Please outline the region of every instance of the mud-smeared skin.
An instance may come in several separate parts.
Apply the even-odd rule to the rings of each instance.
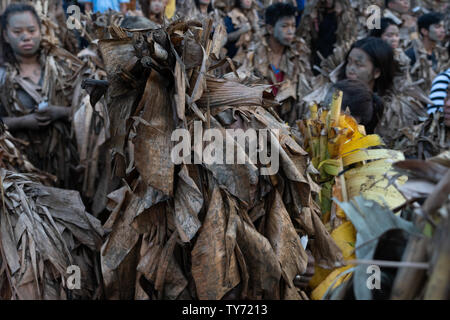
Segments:
[[[358,48],[354,48],[350,53],[348,59],[346,69],[346,78],[353,80],[359,80],[367,84],[372,90],[378,72],[379,77],[379,72],[374,66],[370,59],[368,54],[362,50]]]
[[[20,13],[12,14],[9,18],[7,29],[5,33],[5,39],[10,45],[15,54],[19,57],[31,57],[35,55],[39,48],[41,40],[41,34],[39,25],[32,13],[28,12],[22,12]]]
[[[295,28],[295,17],[283,17],[277,21],[273,29],[273,35],[276,40],[281,44],[285,46],[290,46],[293,40],[294,40]]]

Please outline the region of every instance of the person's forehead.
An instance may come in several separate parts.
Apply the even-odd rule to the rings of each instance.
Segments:
[[[8,20],[8,24],[13,27],[21,27],[36,26],[37,22],[34,16],[29,12],[21,12],[19,13],[15,13],[9,16]]]
[[[277,22],[278,23],[286,23],[294,21],[295,23],[295,17],[293,16],[283,16],[285,17],[281,17]]]
[[[350,53],[349,56],[355,59],[364,60],[368,58],[368,56],[362,49],[358,48],[353,48]]]
[[[442,19],[440,22],[435,24],[431,24],[430,26],[435,28],[438,27],[444,26],[444,23]]]
[[[392,24],[390,25],[386,28],[385,32],[398,32],[399,30],[399,29],[396,25]]]

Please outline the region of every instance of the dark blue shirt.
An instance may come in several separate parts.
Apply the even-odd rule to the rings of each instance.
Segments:
[[[227,50],[227,55],[231,58],[233,58],[236,54],[238,50],[237,46],[236,48],[236,42],[238,41],[228,41],[225,47]],[[230,17],[226,16],[224,19],[224,23],[226,28],[227,34],[229,34],[238,30],[238,29],[235,28]]]

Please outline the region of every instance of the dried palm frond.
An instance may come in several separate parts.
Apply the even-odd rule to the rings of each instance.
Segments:
[[[0,226],[2,236],[0,241],[1,257],[0,291],[3,299],[68,299],[69,290],[67,292],[68,267],[74,265],[82,272],[82,287],[70,292],[71,297],[84,298],[91,298],[99,294],[99,279],[95,276],[93,251],[98,251],[102,241],[103,231],[99,221],[85,211],[78,192],[44,186],[36,181],[36,177],[32,174],[21,174],[0,168],[1,193]]]
[[[445,126],[442,113],[437,112],[426,117],[426,120],[420,121],[416,124],[402,128],[395,136],[396,140],[394,140],[394,148],[398,150],[402,150],[407,158],[426,159],[450,149],[450,130]]]
[[[208,77],[206,80],[206,89],[203,95],[198,101],[198,106],[205,108],[209,105],[210,107],[225,106],[261,106],[263,103],[263,91],[271,87],[268,85],[262,85],[254,87],[249,87],[233,81],[229,81]]]
[[[26,173],[34,176],[34,180],[50,186],[56,182],[56,177],[52,175],[37,169],[26,158],[21,152],[17,145],[21,145],[25,146],[28,144],[26,142],[19,139],[15,138],[9,133],[4,126],[4,125],[0,120],[0,168],[12,171],[16,171]]]
[[[300,236],[308,236],[311,240],[309,246],[318,264],[329,269],[342,259],[342,255],[321,221],[319,208],[314,200],[320,190],[307,172],[309,165],[307,155],[295,140],[290,128],[280,120],[271,107],[275,103],[264,91],[264,87],[250,87],[238,82],[215,78],[208,70],[215,64],[211,54],[221,37],[209,37],[212,23],[204,23],[201,29],[196,22],[179,20],[163,29],[146,32],[134,31],[134,35],[127,39],[101,40],[99,44],[104,59],[108,83],[106,95],[110,137],[109,146],[114,156],[112,163],[114,175],[124,178],[121,188],[110,194],[108,207],[112,212],[104,227],[112,231],[102,248],[102,270],[107,298],[135,299],[220,299],[230,297],[251,298],[302,299],[306,294],[293,285],[293,278],[306,270],[307,255],[300,241]],[[260,174],[261,163],[228,164],[210,163],[192,164],[187,159],[198,157],[198,151],[190,149],[183,164],[173,164],[170,153],[174,145],[170,138],[174,129],[187,128],[192,142],[199,124],[202,130],[213,128],[226,136],[228,128],[253,129],[266,129],[270,134],[270,143],[280,151],[280,171],[266,177]],[[249,148],[233,140],[233,149],[245,159],[249,159]],[[198,48],[202,54],[196,63],[187,55],[188,47]],[[155,48],[159,46],[164,55],[157,55]]]

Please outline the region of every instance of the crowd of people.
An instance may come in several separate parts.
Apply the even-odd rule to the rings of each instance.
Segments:
[[[272,91],[281,105],[278,110],[279,115],[290,124],[306,116],[308,103],[325,101],[327,91],[333,87],[340,87],[344,92],[358,88],[356,95],[351,95],[354,103],[348,104],[353,115],[359,116],[369,132],[378,132],[388,143],[398,137],[394,134],[403,127],[412,125],[428,113],[443,112],[449,73],[449,5],[444,1],[387,0],[383,3],[376,2],[383,10],[376,27],[369,30],[363,22],[368,19],[367,4],[363,1],[324,0],[298,1],[272,1],[240,0],[232,1],[186,0],[182,1],[142,0],[104,0],[100,1],[53,1],[47,11],[55,13],[48,17],[57,17],[58,29],[67,29],[60,23],[62,14],[67,20],[70,16],[63,10],[75,4],[85,13],[121,12],[122,26],[129,28],[158,25],[179,17],[200,19],[213,18],[213,28],[223,27],[226,31],[221,52],[222,57],[229,57],[237,70],[248,77],[273,86]],[[56,93],[43,92],[39,89],[56,90],[56,86],[43,83],[45,74],[49,72],[42,63],[41,48],[46,46],[42,41],[42,28],[40,19],[35,12],[22,12],[26,7],[17,5],[4,8],[2,16],[2,88],[4,92],[1,113],[3,121],[14,134],[28,135],[27,141],[32,141],[28,155],[37,164],[39,158],[52,156],[53,152],[39,152],[30,150],[47,145],[43,140],[51,136],[45,132],[57,123],[62,126],[53,145],[67,139],[69,111],[61,106],[70,107],[69,101],[52,101],[47,108],[41,109],[36,106]],[[59,45],[76,55],[87,45],[86,37],[73,32],[77,41],[75,47],[64,46],[68,41],[60,39]],[[356,97],[365,96],[368,89],[372,95],[371,102],[355,101]],[[55,173],[49,164],[37,166]],[[68,34],[58,30],[56,35]],[[77,156],[66,154],[65,158]],[[53,166],[63,167],[54,162]]]
[[[98,175],[90,176],[87,169],[92,159],[83,147],[89,139],[81,130],[83,119],[78,112],[83,101],[84,80],[91,79],[101,84],[106,78],[102,56],[90,46],[97,40],[86,24],[78,22],[73,29],[68,25],[74,11],[66,10],[75,4],[84,17],[106,17],[107,26],[117,25],[116,33],[139,29],[158,29],[177,19],[213,22],[208,31],[223,35],[217,58],[228,62],[214,69],[216,76],[237,77],[244,83],[269,85],[272,96],[278,104],[274,109],[281,119],[295,129],[297,121],[309,117],[309,106],[314,103],[325,109],[329,107],[335,90],[343,91],[342,109],[349,111],[368,134],[377,133],[389,148],[395,149],[408,130],[438,117],[448,140],[450,128],[450,2],[442,0],[240,0],[86,0],[4,1],[1,9],[0,62],[0,119],[12,136],[24,145],[23,152],[35,167],[56,177],[57,187],[79,190],[90,209],[100,212],[106,207],[106,195],[115,189],[115,184],[103,185],[115,180]],[[122,170],[127,168],[111,168],[110,154],[99,148],[95,155],[99,168],[94,172]],[[86,128],[99,145],[111,137],[100,129]],[[373,13],[366,10],[373,3],[381,8],[374,27],[367,23]],[[436,147],[420,154],[406,154],[412,158],[436,155]],[[99,102],[90,117],[102,112]],[[121,128],[117,128],[117,139],[121,139]],[[90,92],[91,103],[96,93]]]

